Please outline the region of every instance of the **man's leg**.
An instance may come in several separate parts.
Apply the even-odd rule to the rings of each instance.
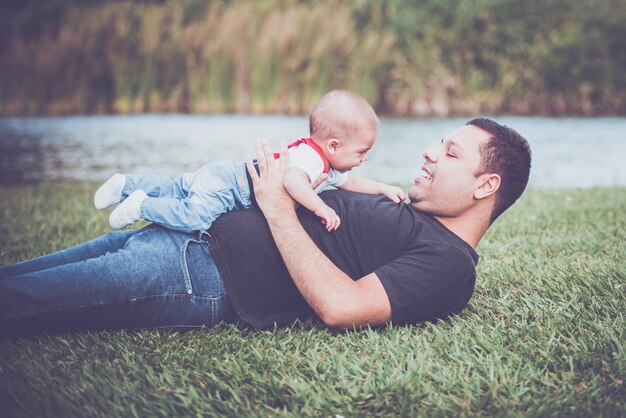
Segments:
[[[213,326],[223,321],[232,322],[235,317],[207,243],[201,236],[171,231],[151,225],[130,236],[123,249],[97,257],[0,280],[0,336],[116,328],[171,328],[182,329],[194,327]]]
[[[124,247],[127,241],[134,233],[139,231],[111,232],[90,241],[59,251],[46,255],[13,264],[0,267],[0,280],[15,276],[48,269],[61,265],[74,263],[104,255],[109,252],[114,252]]]

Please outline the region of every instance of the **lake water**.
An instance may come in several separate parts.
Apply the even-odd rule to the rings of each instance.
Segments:
[[[278,148],[281,139],[288,142],[308,134],[307,117],[297,116],[184,115],[151,115],[0,118],[0,182],[6,184],[56,179],[105,180],[114,172],[159,173],[172,176],[185,171],[194,171],[208,161],[224,159],[242,159],[254,150],[254,139],[263,137]],[[561,188],[626,185],[626,118],[576,118],[502,117],[497,121],[514,128],[528,139],[533,151],[533,165],[529,186],[539,188]],[[440,141],[442,137],[465,123],[467,119],[383,119],[378,139],[365,164],[353,172],[389,183],[411,184],[423,162],[421,150]]]

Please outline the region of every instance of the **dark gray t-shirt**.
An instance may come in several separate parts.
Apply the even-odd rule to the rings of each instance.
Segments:
[[[467,305],[473,293],[478,256],[471,247],[431,216],[420,212],[405,204],[395,204],[383,196],[335,190],[323,192],[320,197],[339,214],[342,222],[338,230],[327,232],[319,218],[305,208],[299,208],[298,215],[303,227],[315,243],[332,262],[354,280],[375,272],[382,283],[390,301],[393,324],[413,324],[421,321],[440,319],[459,312]],[[292,323],[297,319],[307,319],[315,315],[295,286],[278,251],[262,213],[257,208],[227,213],[215,221],[211,229],[211,248],[231,301],[241,319],[257,328],[263,328]]]

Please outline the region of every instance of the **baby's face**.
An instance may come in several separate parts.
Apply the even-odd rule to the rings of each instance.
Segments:
[[[367,154],[373,145],[375,140],[376,132],[367,132],[351,138],[340,139],[340,144],[335,148],[334,153],[328,156],[328,159],[331,167],[335,170],[342,172],[348,171],[355,167],[359,166],[367,160]]]

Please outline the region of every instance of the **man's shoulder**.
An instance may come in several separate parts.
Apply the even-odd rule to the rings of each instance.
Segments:
[[[386,196],[367,194],[342,190],[329,190],[320,194],[323,200],[341,214],[348,214],[352,217],[360,218],[364,225],[380,234],[394,233],[405,243],[405,248],[414,247],[444,255],[451,258],[461,256],[474,265],[478,262],[478,255],[472,247],[438,221],[432,214],[422,212],[405,203],[397,204],[389,200]]]
[[[423,222],[432,223],[433,219],[432,215],[416,210],[407,203],[395,203],[384,195],[376,194],[370,194],[338,189],[324,190],[319,196],[330,206],[334,204],[340,207],[344,205],[358,210],[358,213],[364,213],[368,214],[375,213],[386,213],[401,214],[413,218],[417,222]]]
[[[478,255],[468,246],[466,246],[461,243],[445,239],[431,242],[428,243],[428,252],[431,256],[443,261],[442,266],[442,270],[474,271],[478,260]]]

